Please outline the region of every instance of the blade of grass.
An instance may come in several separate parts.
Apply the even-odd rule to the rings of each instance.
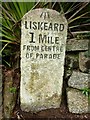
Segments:
[[[53,9],[57,1],[57,0],[53,3],[52,8]]]
[[[18,15],[19,15],[19,18],[22,18],[23,15],[22,14],[21,3],[20,5],[19,1],[17,6],[17,2],[13,2],[13,3]]]
[[[10,37],[11,35],[12,37],[13,32],[11,31],[7,31],[6,29],[2,28],[2,33]]]
[[[79,34],[86,33],[90,33],[90,31],[77,31],[75,32],[71,32],[74,34],[78,34],[81,33]]]
[[[16,22],[12,16],[0,5],[0,6],[5,13],[9,16],[14,23]]]
[[[5,40],[0,40],[0,42],[12,43],[15,41]]]
[[[30,9],[33,10],[40,2],[40,0]]]
[[[26,12],[30,10],[35,4],[35,2],[29,2],[31,3],[27,2],[26,5],[27,11]]]
[[[68,19],[68,24],[69,24],[74,21],[80,18],[89,13],[90,13],[90,11],[88,12],[87,12],[73,19],[69,20]]]
[[[81,3],[76,4],[77,3],[75,2],[74,2],[71,7],[66,11],[68,12],[65,12],[65,15],[72,11],[74,11]],[[75,3],[76,5],[74,6]]]
[[[83,3],[83,4],[79,10],[76,10],[78,11],[74,13],[68,20],[70,20],[77,14],[84,8],[87,7],[85,6],[89,4],[87,3]]]
[[[22,2],[23,3],[19,2],[18,3],[19,9],[21,13],[21,18],[22,18],[24,14],[25,14],[27,10],[26,9],[26,4],[25,4]]]
[[[10,68],[11,66],[7,61],[3,60]]]
[[[16,39],[12,36],[8,36],[4,34],[2,34],[2,37],[4,37],[10,40],[14,40]]]
[[[4,46],[0,51],[0,56],[1,54],[5,48],[6,48],[9,43],[5,44]]]
[[[71,29],[72,28],[84,26],[90,25],[90,23],[85,24],[77,25],[69,27]]]

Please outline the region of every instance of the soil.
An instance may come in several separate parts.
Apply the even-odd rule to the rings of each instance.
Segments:
[[[90,120],[90,113],[84,114],[74,114],[69,112],[66,101],[65,89],[64,88],[63,93],[62,100],[60,108],[54,109],[50,109],[41,111],[37,113],[33,113],[29,112],[28,113],[21,110],[20,107],[19,92],[20,94],[19,90],[20,86],[20,73],[19,69],[15,69],[17,70],[14,70],[14,74],[13,79],[14,77],[14,86],[18,87],[17,88],[17,96],[16,105],[13,112],[12,117],[12,119],[10,120],[14,119],[15,120]],[[5,69],[5,73],[7,72]]]
[[[13,118],[15,118],[15,120],[21,118],[23,120],[40,120],[38,119],[43,120],[90,120],[90,114],[80,114],[82,115],[78,114],[74,114],[70,113],[64,104],[63,104],[59,107],[61,108],[56,109],[52,109],[46,110],[36,113],[29,113],[31,112],[28,113],[21,111],[20,107],[18,105],[14,111]]]

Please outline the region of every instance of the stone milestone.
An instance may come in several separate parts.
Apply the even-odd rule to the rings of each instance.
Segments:
[[[34,9],[36,10],[32,10],[25,14],[23,18],[22,17],[21,28],[21,78],[20,91],[20,95],[21,109],[28,112],[30,111],[35,112],[46,109],[53,108],[59,108],[61,101],[62,89],[63,79],[64,65],[65,51],[67,35],[67,22],[64,16],[64,15],[61,14],[54,10],[46,9]]]

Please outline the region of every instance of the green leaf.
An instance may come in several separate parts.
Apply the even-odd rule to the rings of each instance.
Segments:
[[[0,41],[0,42],[9,43],[13,43],[13,41],[7,40],[3,40],[5,39],[1,40]]]
[[[2,51],[6,48],[9,43],[6,43],[2,49],[0,50],[0,54],[1,56]]]
[[[82,91],[82,93],[87,96],[89,96],[90,94],[90,88],[84,88],[80,90]]]
[[[10,90],[11,93],[16,93],[16,89],[17,91],[16,87],[11,87]]]
[[[6,60],[3,60],[10,68],[11,66]]]

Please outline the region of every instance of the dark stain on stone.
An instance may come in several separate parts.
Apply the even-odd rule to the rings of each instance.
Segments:
[[[34,62],[31,66],[31,70],[30,74],[31,76],[29,82],[27,86],[29,86],[25,89],[29,90],[30,93],[34,93],[41,89],[46,85],[48,80],[47,79],[47,78],[43,76],[45,75],[40,75],[38,71],[39,64],[38,66],[38,64],[34,64]],[[44,81],[44,79],[45,79],[45,80]]]

